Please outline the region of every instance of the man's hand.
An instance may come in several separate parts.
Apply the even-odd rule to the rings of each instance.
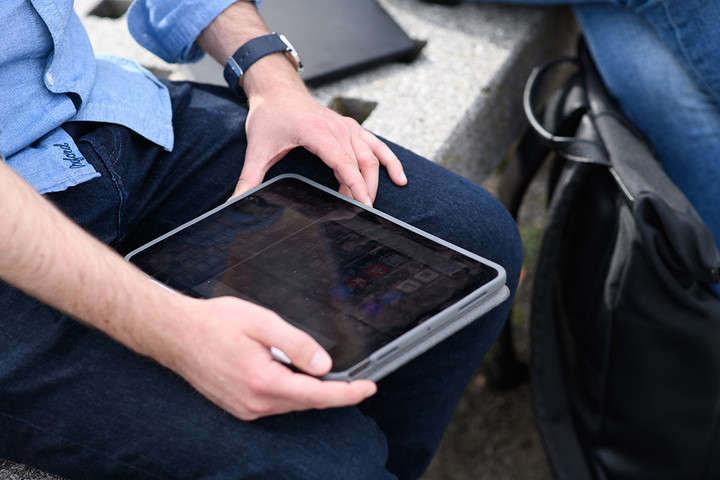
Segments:
[[[269,168],[295,147],[303,147],[319,157],[332,169],[340,185],[340,192],[368,205],[372,204],[377,193],[379,168],[384,165],[395,184],[404,185],[407,181],[401,164],[390,148],[372,134],[364,129],[353,119],[344,117],[317,103],[305,89],[295,88],[263,89],[262,93],[249,97],[250,110],[246,127],[248,142],[245,164],[234,195],[241,194],[262,182]]]
[[[277,52],[259,59],[242,76],[241,82],[249,101],[249,113],[246,126],[248,145],[245,164],[234,194],[238,195],[260,184],[269,168],[295,147],[304,147],[319,157],[333,170],[340,185],[340,192],[366,204],[373,204],[377,190],[379,169],[381,165],[386,168],[392,180],[400,186],[408,183],[399,160],[386,145],[352,119],[341,116],[316,102],[282,52]],[[197,44],[222,64],[242,45],[251,39],[269,33],[253,3],[240,1],[228,7],[199,36]]]
[[[377,391],[374,382],[363,380],[351,382],[323,381],[309,375],[295,372],[272,357],[270,349],[272,345],[286,353],[296,367],[313,375],[324,375],[331,369],[331,358],[312,337],[287,323],[274,313],[257,305],[234,298],[226,297],[210,300],[191,300],[191,306],[187,310],[188,317],[202,321],[191,323],[192,328],[185,331],[191,339],[179,337],[178,349],[169,366],[178,372],[206,397],[230,413],[243,420],[252,420],[265,416],[310,409],[323,409],[357,404]]]

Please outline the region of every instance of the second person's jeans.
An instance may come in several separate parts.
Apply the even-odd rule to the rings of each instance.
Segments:
[[[667,173],[689,199],[714,235],[716,243],[720,249],[720,189],[720,57],[720,2],[713,0],[503,0],[497,1],[469,0],[490,3],[534,5],[571,5],[598,69],[606,85],[630,120],[650,142]],[[715,291],[720,295],[720,286],[714,285]]]

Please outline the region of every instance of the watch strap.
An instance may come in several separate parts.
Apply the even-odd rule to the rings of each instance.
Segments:
[[[239,83],[242,76],[253,63],[262,58],[273,53],[280,52],[290,53],[292,56],[291,60],[298,71],[303,67],[297,54],[292,46],[283,35],[274,33],[254,38],[247,42],[238,49],[228,60],[223,71],[223,76],[233,92],[244,99],[244,95],[241,89]]]

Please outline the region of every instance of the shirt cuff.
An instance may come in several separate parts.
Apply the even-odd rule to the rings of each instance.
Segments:
[[[181,1],[159,0],[136,0],[131,6],[127,15],[128,29],[138,43],[167,62],[172,63],[184,63],[198,61],[205,53],[195,45],[195,41],[205,27],[236,0],[185,0]],[[259,7],[261,2],[257,0],[242,0],[252,1]]]

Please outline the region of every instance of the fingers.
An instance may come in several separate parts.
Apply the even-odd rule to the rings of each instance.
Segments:
[[[388,145],[366,130],[361,129],[362,138],[372,150],[373,153],[381,165],[385,167],[392,181],[396,184],[402,186],[407,185],[407,178],[404,172],[403,166],[397,157],[388,146]]]
[[[356,381],[352,382],[326,381],[304,374],[295,372],[266,355],[265,363],[260,363],[254,370],[256,376],[249,382],[251,393],[240,414],[244,420],[251,420],[265,416],[310,409],[321,409],[354,405],[375,394],[377,390],[375,383],[368,381]],[[248,326],[247,336],[265,346],[268,352],[272,346],[280,349],[296,367],[312,375],[323,375],[329,372],[333,363],[328,353],[308,334],[287,323],[279,317],[272,315]]]
[[[370,147],[363,139],[358,136],[350,139],[355,159],[354,162],[357,166],[356,168],[359,172],[367,189],[371,206],[376,197],[378,186],[378,180],[380,164],[379,161]]]
[[[237,415],[244,420],[253,420],[267,416],[299,411],[314,409],[318,410],[356,405],[368,398],[376,393],[377,387],[375,383],[367,380],[357,380],[352,382],[332,381],[325,381],[300,373],[296,373],[275,361],[275,364],[269,368],[259,371],[255,381],[251,383],[253,393],[244,403],[242,408]]]
[[[325,161],[334,171],[335,176],[340,184],[339,192],[371,206],[377,194],[380,165],[385,166],[393,182],[399,185],[405,185],[407,181],[402,165],[396,156],[386,144],[369,132],[365,130],[352,119],[344,118],[343,128],[335,131],[322,131],[312,138],[304,147]]]
[[[350,148],[338,162],[334,169],[336,177],[340,184],[340,192],[355,199],[371,206],[375,199],[378,187],[380,166],[384,166],[393,182],[398,185],[402,186],[407,184],[407,178],[401,163],[397,157],[388,146],[374,135],[363,128],[353,120],[346,119],[354,124],[349,142]],[[366,191],[368,196],[364,197]]]
[[[340,192],[365,204],[371,205],[377,188],[377,180],[371,180],[370,188],[362,174],[363,168],[370,176],[373,169],[377,178],[377,167],[372,165],[373,162],[377,163],[369,148],[355,141],[351,132],[342,124],[337,128],[332,128],[329,124],[317,124],[315,129],[310,130],[302,146],[312,153],[320,158],[333,170],[334,174],[340,185]],[[371,196],[371,185],[375,185]],[[357,155],[355,149],[360,149]]]
[[[286,413],[292,411],[315,409],[320,410],[330,408],[336,408],[358,404],[376,393],[377,387],[375,383],[367,380],[359,380],[351,382],[331,381],[323,381],[306,375],[295,373],[290,373],[283,376],[278,376],[270,385],[275,392],[267,392],[269,397],[276,399],[272,407],[275,413]]]
[[[403,186],[407,181],[400,161],[387,145],[350,118],[342,116],[320,105],[310,96],[286,100],[273,98],[252,103],[246,126],[248,144],[244,166],[233,196],[237,196],[260,184],[271,166],[295,147],[303,147],[317,156],[332,169],[340,185],[340,192],[368,205],[372,204],[377,193],[380,165],[386,168],[393,182]],[[287,112],[287,104],[294,104],[298,110]],[[281,114],[285,119],[281,122],[276,121]]]
[[[333,365],[329,354],[320,346],[314,338],[305,332],[291,325],[279,317],[274,315],[262,319],[262,322],[254,322],[248,326],[247,334],[251,338],[264,345],[268,348],[275,347],[288,357],[292,364],[311,375],[321,376],[327,374]]]
[[[275,313],[258,305],[232,297],[221,297],[210,300],[189,300],[187,311],[191,326],[186,333],[192,340],[181,337],[179,353],[166,362],[200,392],[219,406],[238,418],[247,420],[294,411],[355,405],[375,393],[377,387],[370,381],[343,382],[322,380],[304,373],[297,373],[272,358],[271,347],[278,347],[300,368],[314,375],[323,375],[329,371],[332,363],[328,354],[311,336],[286,322]]]

